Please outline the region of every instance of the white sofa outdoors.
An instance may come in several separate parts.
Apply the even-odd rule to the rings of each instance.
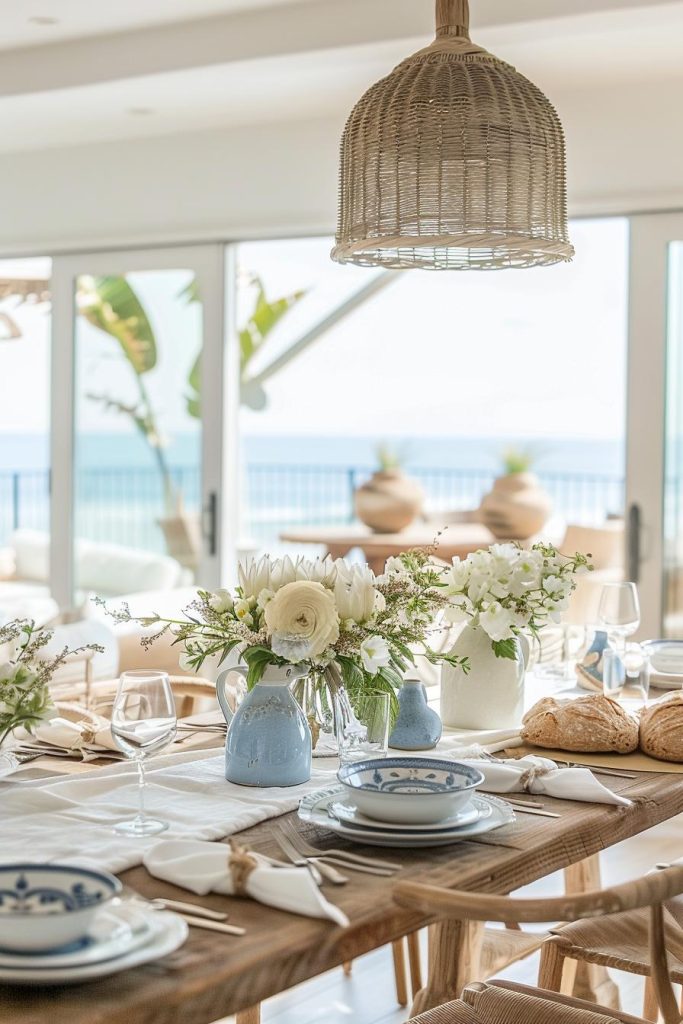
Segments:
[[[76,605],[81,605],[91,594],[106,597],[153,590],[173,590],[187,582],[187,573],[176,560],[167,556],[104,542],[77,540],[75,544]],[[22,528],[11,535],[8,546],[0,550],[0,609],[10,612],[13,604],[26,604],[32,599],[43,600],[50,595],[49,580],[50,539],[47,533]]]

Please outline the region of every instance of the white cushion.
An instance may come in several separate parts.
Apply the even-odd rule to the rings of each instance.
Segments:
[[[15,559],[15,575],[18,580],[26,580],[42,582],[47,582],[49,578],[49,559],[50,547],[48,534],[40,531],[22,529],[14,532],[10,539],[10,546],[14,549]]]
[[[90,591],[105,596],[131,593],[141,591],[173,589],[183,583],[182,568],[176,560],[166,556],[108,543],[78,540],[75,546],[75,572],[77,589],[86,592]],[[47,533],[30,530],[18,530],[12,535],[10,543],[15,552],[16,580],[47,583],[49,577],[49,561],[50,539]]]

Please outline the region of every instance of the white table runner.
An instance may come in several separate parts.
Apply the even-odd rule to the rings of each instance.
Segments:
[[[118,765],[69,779],[40,783],[9,785],[0,790],[0,862],[60,860],[96,865],[116,873],[141,863],[146,850],[163,838],[216,840],[295,809],[304,793],[328,785],[335,778],[336,766],[314,767],[310,782],[298,787],[265,789],[238,786],[224,780],[224,757],[222,753],[198,761],[197,754],[173,758],[174,764],[147,769],[148,785],[145,795],[148,814],[170,822],[170,829],[159,836],[137,839],[116,836],[111,829],[116,822],[135,816],[137,808],[137,772],[132,764]]]

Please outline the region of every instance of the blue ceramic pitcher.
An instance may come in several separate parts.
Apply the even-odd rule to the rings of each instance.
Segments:
[[[246,677],[247,669],[239,665],[220,674],[216,684],[218,701],[228,724],[225,761],[225,776],[227,780],[242,785],[260,787],[288,787],[304,783],[310,778],[312,749],[311,735],[308,723],[301,708],[288,689],[295,680],[306,674],[306,669],[301,666],[267,667],[263,677],[234,710],[228,697],[227,681],[230,674],[236,672]]]

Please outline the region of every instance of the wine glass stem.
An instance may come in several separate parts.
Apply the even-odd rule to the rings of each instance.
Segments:
[[[146,781],[143,758],[137,758],[138,774],[138,788],[139,806],[137,820],[140,824],[146,822],[145,796]]]

